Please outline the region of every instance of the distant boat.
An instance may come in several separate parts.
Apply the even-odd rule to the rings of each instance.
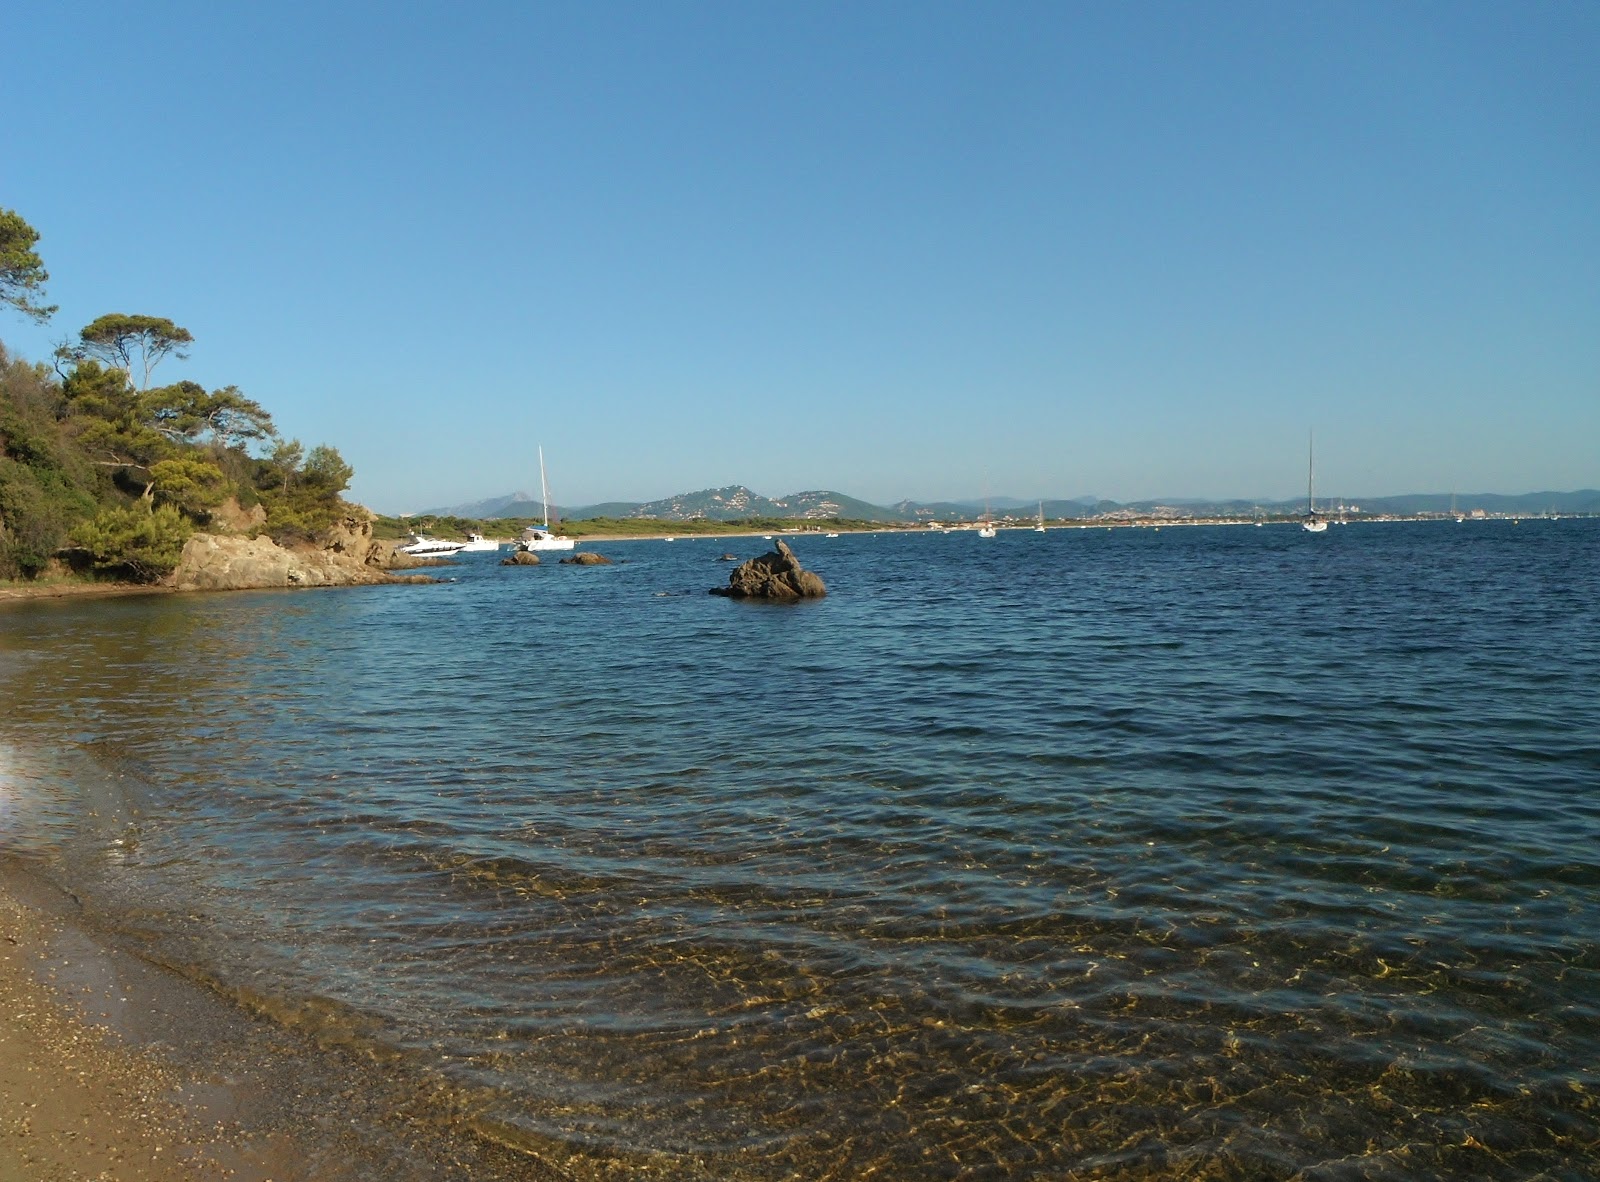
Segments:
[[[1046,532],[1045,521],[1042,506],[1042,501],[1040,501],[1039,506],[1037,523],[1033,531],[1041,533]]]
[[[825,534],[825,538],[838,538],[839,534],[836,532],[830,532]]]
[[[541,482],[541,501],[544,514],[542,526],[530,526],[524,529],[516,544],[518,550],[530,552],[571,550],[575,548],[575,539],[554,535],[551,531],[549,519],[549,497],[541,444],[539,451]]]
[[[1325,532],[1327,528],[1327,522],[1317,516],[1314,500],[1314,435],[1309,437],[1308,448],[1308,503],[1307,518],[1302,524],[1305,531],[1315,533]]]
[[[996,536],[996,528],[991,519],[988,502],[986,497],[985,507],[978,534],[979,538],[992,538]]]
[[[419,533],[412,533],[410,542],[405,545],[396,547],[397,552],[403,553],[416,557],[448,557],[457,554],[466,547],[466,543],[431,538]]]
[[[461,546],[461,552],[498,552],[502,544],[497,540],[492,540],[477,532],[468,532],[468,541]]]

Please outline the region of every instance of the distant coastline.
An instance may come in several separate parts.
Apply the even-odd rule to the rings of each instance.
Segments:
[[[680,494],[650,502],[611,502],[579,507],[547,506],[522,492],[418,513],[385,515],[405,527],[421,521],[461,521],[517,523],[547,519],[571,526],[588,521],[663,522],[668,533],[677,524],[725,522],[761,532],[798,523],[836,529],[835,523],[866,523],[880,526],[976,523],[985,517],[998,521],[1034,522],[1041,512],[1048,521],[1165,520],[1190,519],[1211,520],[1293,518],[1306,512],[1305,498],[1282,500],[1179,498],[1123,502],[1091,497],[1027,499],[1000,496],[989,500],[905,501],[880,506],[831,490],[812,490],[769,499],[740,484]],[[1600,514],[1600,490],[1584,489],[1567,492],[1544,491],[1521,494],[1473,493],[1428,493],[1367,497],[1317,497],[1317,511],[1332,516],[1407,519],[1476,514],[1513,517]]]

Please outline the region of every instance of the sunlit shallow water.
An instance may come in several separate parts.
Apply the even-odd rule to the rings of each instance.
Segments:
[[[24,604],[0,615],[0,837],[15,857],[73,886],[105,923],[268,1014],[396,1055],[451,1089],[480,1132],[505,1141],[684,1178],[1580,1177],[1595,1165],[1600,1077],[1600,522],[1338,525],[1319,538],[1282,526],[807,538],[796,549],[831,587],[827,600],[782,608],[706,596],[757,540],[601,543],[618,566],[526,568],[464,561],[441,586]]]

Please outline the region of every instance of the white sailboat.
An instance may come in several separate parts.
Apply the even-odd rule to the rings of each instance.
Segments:
[[[1046,532],[1045,521],[1041,500],[1039,504],[1037,523],[1033,531],[1041,533]]]
[[[1307,518],[1302,524],[1304,531],[1315,533],[1326,532],[1327,522],[1317,516],[1314,501],[1314,434],[1308,437],[1308,503]]]
[[[978,533],[979,538],[992,538],[996,536],[996,528],[991,517],[987,495],[985,501],[985,506]]]
[[[541,502],[543,510],[543,525],[526,527],[516,545],[518,550],[531,552],[571,550],[575,548],[575,539],[555,535],[550,532],[549,509],[549,496],[541,444],[539,451],[541,486]]]

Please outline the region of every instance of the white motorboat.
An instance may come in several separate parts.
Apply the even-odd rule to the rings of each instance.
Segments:
[[[530,526],[525,528],[515,547],[520,551],[537,552],[574,550],[576,540],[551,533],[549,517],[549,497],[541,445],[539,452],[541,483],[541,502],[544,514],[542,526]]]
[[[417,557],[450,557],[465,549],[466,543],[431,538],[419,533],[412,533],[410,543],[396,547],[397,552]]]
[[[1326,532],[1328,522],[1317,516],[1314,500],[1314,435],[1309,438],[1308,447],[1308,507],[1306,520],[1302,524],[1304,531],[1315,533]]]
[[[497,540],[487,539],[484,535],[474,532],[469,532],[467,542],[462,545],[461,552],[465,553],[472,552],[498,552],[502,544]]]

